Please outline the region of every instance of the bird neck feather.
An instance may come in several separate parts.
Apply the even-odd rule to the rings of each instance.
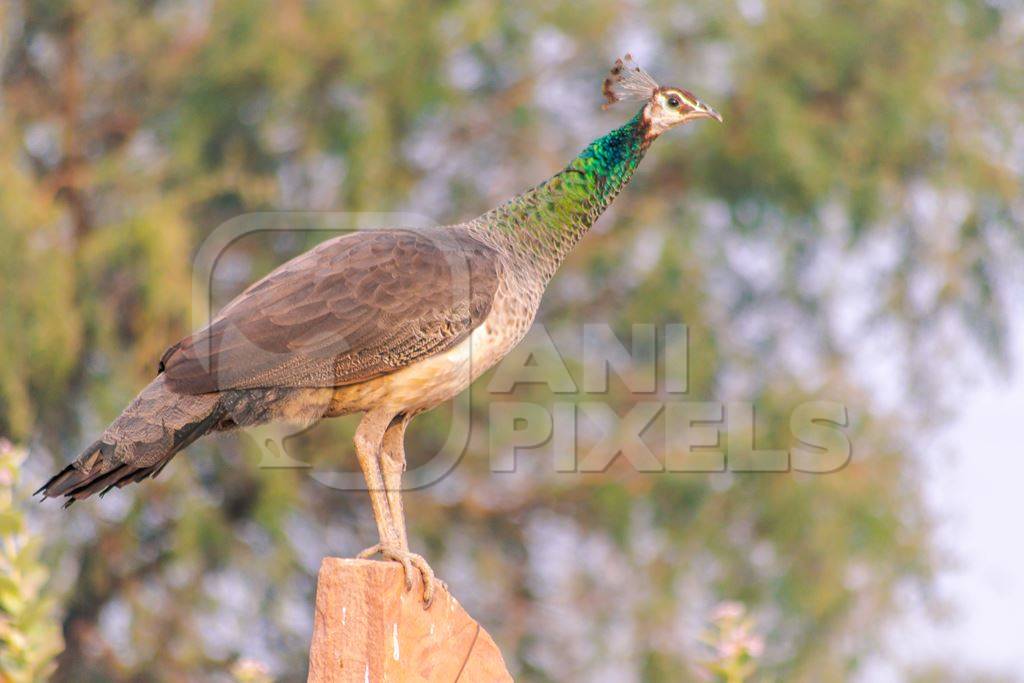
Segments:
[[[629,180],[645,154],[652,138],[647,135],[649,125],[641,110],[627,123],[592,142],[560,172],[541,184],[510,200],[478,219],[492,230],[497,229],[509,247],[537,267],[545,279],[550,278],[569,252],[610,204]]]

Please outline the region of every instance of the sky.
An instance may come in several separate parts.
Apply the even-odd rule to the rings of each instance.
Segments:
[[[1006,675],[1013,680],[1024,680],[1024,535],[1024,459],[1020,433],[1024,423],[1024,314],[1018,314],[1012,340],[1015,374],[999,374],[989,369],[975,386],[965,389],[957,408],[957,415],[944,430],[937,430],[922,451],[929,472],[925,487],[928,504],[939,521],[937,539],[939,546],[949,552],[953,565],[939,575],[938,593],[953,609],[947,620],[940,624],[917,613],[893,631],[891,639],[908,643],[909,661],[957,661],[964,670]]]

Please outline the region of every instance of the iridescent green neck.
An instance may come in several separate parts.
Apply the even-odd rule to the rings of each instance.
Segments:
[[[510,249],[536,264],[545,279],[550,278],[567,254],[614,199],[631,177],[650,144],[641,110],[625,125],[592,142],[558,174],[482,216],[476,223],[484,227]]]

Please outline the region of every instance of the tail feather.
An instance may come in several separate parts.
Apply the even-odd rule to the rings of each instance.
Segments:
[[[166,389],[162,374],[142,391],[139,395],[105,431],[102,437],[84,450],[75,461],[56,474],[35,492],[46,498],[66,496],[65,507],[96,493],[103,495],[111,490],[158,475],[175,454],[206,433],[215,429],[226,414],[220,394],[189,395],[177,394]]]
[[[61,495],[78,485],[83,469],[90,471],[102,454],[101,450],[106,445],[100,441],[96,441],[81,453],[77,460],[57,473],[35,491],[33,495],[44,493],[44,497],[53,497]]]

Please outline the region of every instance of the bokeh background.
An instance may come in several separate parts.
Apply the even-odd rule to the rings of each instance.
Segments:
[[[473,391],[475,445],[457,469],[439,485],[405,495],[413,543],[498,641],[513,673],[523,681],[675,681],[692,679],[706,648],[697,640],[714,606],[725,599],[744,604],[765,642],[755,681],[1011,681],[1024,676],[1020,531],[1020,419],[1024,393],[1011,371],[1019,358],[1024,235],[1024,8],[1017,0],[778,0],[441,2],[270,0],[5,0],[0,8],[0,432],[8,441],[0,458],[0,679],[73,681],[230,681],[243,660],[281,681],[304,680],[316,570],[323,555],[350,556],[376,539],[366,495],[322,487],[303,470],[267,470],[245,434],[195,444],[157,479],[63,511],[26,495],[93,438],[151,376],[164,349],[191,329],[192,257],[222,221],[255,210],[411,211],[451,223],[472,217],[560,169],[581,147],[633,114],[626,106],[602,112],[599,84],[612,59],[628,50],[662,81],[690,88],[724,114],[726,124],[689,126],[658,141],[627,190],[571,257],[550,288],[538,320],[569,350],[583,323],[606,322],[627,340],[631,323],[687,323],[691,331],[690,398],[756,402],[761,444],[786,446],[791,409],[807,399],[839,400],[850,409],[854,460],[835,474],[648,474],[618,462],[602,474],[564,475],[542,458],[522,459],[516,474],[491,474],[486,453],[486,378]],[[241,243],[216,281],[226,297],[319,238],[294,236]],[[355,467],[348,443],[354,421],[337,419],[288,442],[291,455],[322,467]],[[410,459],[438,450],[450,418],[443,409],[411,429]],[[611,398],[623,413],[638,400],[614,378]],[[555,397],[536,386],[520,394],[543,404]]]

